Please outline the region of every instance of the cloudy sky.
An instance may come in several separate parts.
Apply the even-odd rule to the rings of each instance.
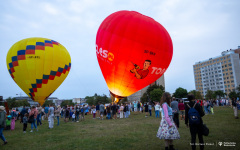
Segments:
[[[112,13],[121,10],[134,10],[151,17],[163,25],[168,31],[172,39],[174,51],[172,61],[168,69],[165,74],[166,91],[173,93],[177,87],[181,87],[185,88],[189,91],[195,89],[193,70],[193,66],[195,62],[219,55],[223,51],[229,49],[234,49],[240,46],[240,21],[239,17],[240,13],[240,0],[184,0],[150,0],[146,1],[134,0],[53,0],[2,0],[0,8],[0,93],[4,98],[16,96],[18,94],[26,95],[15,83],[10,76],[7,70],[6,61],[6,56],[8,51],[13,44],[19,40],[31,37],[43,37],[55,40],[65,46],[71,55],[72,63],[72,67],[70,73],[63,83],[52,95],[52,96],[64,99],[79,97],[91,96],[95,93],[109,95],[108,89],[97,62],[95,46],[96,34],[99,26],[104,19]]]

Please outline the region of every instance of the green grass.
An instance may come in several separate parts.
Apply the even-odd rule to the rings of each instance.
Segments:
[[[56,119],[55,121],[55,125],[53,129],[48,129],[48,122],[43,120],[43,125],[39,127],[39,131],[37,132],[30,133],[30,124],[28,124],[27,133],[23,135],[22,126],[17,120],[15,131],[4,131],[5,138],[8,140],[8,144],[4,146],[0,145],[0,150],[4,149],[9,150],[18,150],[22,149],[26,150],[30,149],[34,150],[35,149],[43,150],[47,149],[52,150],[80,149],[83,150],[88,149],[92,150],[97,149],[120,149],[147,150],[164,149],[164,140],[157,139],[156,134],[160,123],[160,119],[153,116],[145,118],[145,114],[139,113],[131,113],[130,118],[113,120],[102,120],[92,119],[92,115],[87,115],[85,121],[76,123],[77,122],[72,122],[64,123],[61,118],[60,126],[56,126]],[[228,107],[215,107],[214,109],[215,115],[207,115],[203,117],[204,123],[206,123],[210,130],[210,135],[204,138],[204,143],[213,143],[215,146],[205,146],[205,150],[240,149],[240,119],[234,119],[232,109]],[[190,144],[190,133],[189,128],[186,128],[183,120],[180,120],[180,126],[179,131],[181,138],[174,141],[174,147],[180,150],[186,150],[191,149]],[[215,144],[218,142],[236,142],[236,147],[223,147]]]

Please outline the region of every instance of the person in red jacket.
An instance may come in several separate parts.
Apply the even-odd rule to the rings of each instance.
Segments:
[[[178,106],[180,113],[181,120],[184,119],[185,121],[185,107],[182,100],[181,99],[178,105]]]

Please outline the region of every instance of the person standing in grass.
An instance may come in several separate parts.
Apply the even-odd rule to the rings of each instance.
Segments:
[[[61,106],[59,105],[58,105],[56,110],[54,112],[58,122],[57,125],[59,126],[60,123],[59,120],[61,110]]]
[[[175,98],[174,96],[172,99],[171,106],[173,114],[173,118],[175,125],[176,123],[177,128],[179,128],[179,112],[178,103]]]
[[[84,104],[81,108],[81,118],[80,116],[82,122],[82,119],[84,122],[85,114],[85,106]]]
[[[157,133],[157,137],[160,139],[164,139],[165,141],[165,150],[175,150],[173,146],[173,140],[180,139],[180,135],[178,131],[176,126],[173,121],[172,116],[173,115],[172,110],[170,106],[171,98],[170,93],[166,92],[162,96],[160,104],[162,105],[162,114],[163,116]]]
[[[12,118],[11,123],[11,130],[13,131],[15,128],[15,120],[17,116],[16,111],[14,108],[11,113]]]
[[[79,104],[78,106],[77,104],[75,113],[76,115],[76,122],[79,122],[80,109]]]
[[[48,119],[49,125],[49,129],[52,129],[54,126],[54,111],[53,104],[50,104],[50,107],[48,113]]]
[[[188,129],[189,126],[190,128],[191,138],[191,142],[192,150],[195,150],[196,148],[196,135],[198,134],[200,149],[201,150],[205,149],[204,148],[204,145],[202,129],[203,121],[202,122],[202,117],[205,115],[202,108],[199,104],[194,101],[194,95],[190,94],[188,97],[189,102],[185,107],[185,123]],[[199,118],[197,119],[192,119],[190,118]],[[192,115],[193,113],[194,115],[194,116]],[[190,110],[191,108],[191,112]],[[194,113],[195,112],[197,113]],[[200,121],[197,121],[198,120]]]
[[[104,105],[101,103],[99,107],[100,115],[101,118],[99,118],[103,120],[104,110]]]
[[[112,113],[113,119],[117,119],[116,112],[117,114],[117,105],[114,103],[113,102],[112,109]]]
[[[8,143],[3,134],[3,131],[6,125],[6,114],[5,110],[4,112],[5,108],[4,106],[0,106],[0,138],[3,140],[4,144],[4,145]]]
[[[96,107],[93,105],[92,109],[93,119],[96,119]]]
[[[204,98],[203,103],[204,109],[206,116],[208,113],[208,108],[207,110],[208,104],[208,103]]]
[[[121,104],[120,109],[120,118],[123,118],[124,107],[123,104]]]
[[[180,104],[179,102],[178,107],[180,112],[180,116],[181,120],[184,119],[185,121],[185,107],[182,100],[180,100]]]
[[[44,109],[44,115],[45,113],[44,118],[45,119],[47,119],[47,115],[48,113],[49,107],[46,106]]]
[[[96,118],[99,118],[100,120],[100,104],[99,102],[96,106]]]
[[[26,132],[28,120],[28,114],[26,112],[23,118],[23,133],[27,133]]]
[[[232,98],[232,104],[234,112],[235,119],[238,119],[238,111],[236,98]]]
[[[152,104],[150,103],[148,103],[148,106],[149,116],[152,116]]]
[[[75,112],[73,112],[72,117],[72,122],[75,122]]]
[[[210,106],[211,114],[214,114],[213,106],[214,108],[213,100],[211,100],[209,104]]]
[[[155,117],[157,118],[161,117],[159,116],[160,106],[158,102],[157,102],[155,106]]]
[[[33,115],[34,115],[34,119],[32,123],[31,121],[31,131],[29,132],[33,132],[33,128],[35,127],[36,131],[38,131],[36,123],[37,116],[38,114],[38,109],[37,111],[36,106],[32,106],[31,110],[29,114],[29,117]]]
[[[146,102],[144,106],[145,110],[145,117],[149,116],[148,115],[148,104]]]
[[[128,118],[128,108],[129,110],[127,102],[124,106],[124,109],[123,110],[125,118]]]
[[[39,105],[38,104],[37,111],[38,109],[37,122],[37,126],[42,125],[41,118],[42,111],[42,107]]]
[[[65,109],[65,122],[68,122],[70,114],[69,110],[71,109],[67,107]]]
[[[107,115],[106,117],[107,119],[111,119],[111,110],[110,112],[111,108],[110,109],[111,105],[110,105],[106,107],[106,111]]]

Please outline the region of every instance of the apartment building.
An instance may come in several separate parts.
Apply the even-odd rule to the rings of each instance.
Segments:
[[[238,49],[233,49],[227,50],[222,52],[220,56],[214,57],[207,60],[196,62],[193,66],[195,83],[195,87],[198,92],[199,90],[204,97],[208,91],[206,90],[210,90],[215,91],[220,90],[227,94],[228,94],[238,86],[240,85],[240,46],[238,46]]]

